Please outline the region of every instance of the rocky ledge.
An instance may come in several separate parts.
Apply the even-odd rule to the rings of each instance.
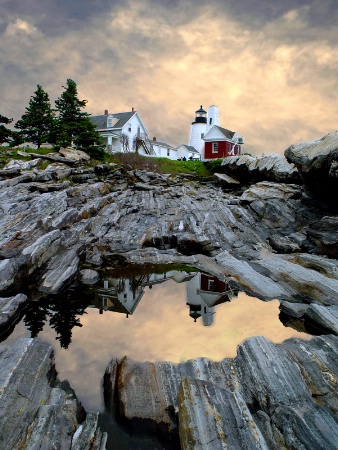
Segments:
[[[23,310],[27,300],[27,296],[23,294],[18,294],[14,296],[6,298],[0,298],[0,335],[6,333],[15,322],[20,318],[20,314],[22,310]]]
[[[336,194],[338,187],[338,130],[314,141],[304,142],[298,145],[291,145],[285,152],[285,156],[288,162],[296,166],[300,174],[303,181],[313,196],[331,201],[335,205],[337,201]]]
[[[282,155],[273,154],[260,157],[254,157],[247,155],[226,157],[222,162],[222,170],[227,174],[232,176],[241,183],[246,185],[250,183],[261,181],[274,181],[284,183],[301,184],[301,176],[295,164],[288,162],[286,158]],[[228,182],[225,179],[225,183],[230,183],[228,184],[233,187],[234,183],[233,179]]]
[[[234,288],[266,301],[277,298],[281,303],[281,321],[297,329],[312,328],[314,334],[322,335],[309,341],[292,340],[276,346],[262,338],[253,338],[241,345],[236,358],[216,363],[200,359],[179,365],[168,363],[135,363],[126,358],[120,361],[113,360],[105,376],[107,404],[121,422],[132,428],[150,430],[184,448],[224,448],[226,441],[229,448],[337,448],[336,400],[332,392],[336,382],[338,271],[338,221],[336,204],[313,198],[310,179],[300,170],[301,178],[276,178],[237,184],[230,173],[220,181],[233,183],[234,190],[223,189],[212,180],[199,180],[184,175],[173,176],[132,169],[129,165],[106,164],[81,166],[81,160],[67,164],[55,161],[42,171],[35,160],[23,163],[13,162],[0,172],[0,333],[5,332],[17,320],[34,288],[34,296],[58,293],[72,284],[98,281],[101,268],[124,260],[133,263],[177,263],[188,264],[225,280]],[[105,438],[97,428],[97,415],[84,412],[67,383],[60,383],[55,378],[50,348],[35,340],[20,341],[12,348],[1,347],[2,406],[1,434],[4,448],[13,448],[12,437],[24,448],[48,448],[53,439],[61,439],[60,448],[86,448],[87,440],[104,449]],[[334,150],[330,147],[330,184],[334,178]],[[63,429],[54,426],[54,420],[67,421]],[[325,167],[328,159],[324,157],[320,159]]]
[[[98,429],[98,412],[85,412],[67,381],[62,382],[57,379],[54,365],[52,349],[49,345],[41,342],[37,339],[19,339],[13,347],[0,346],[0,408],[1,412],[0,429],[0,449],[61,449],[84,450],[103,450],[106,445],[107,436]]]
[[[160,438],[170,440],[176,449],[181,445],[182,450],[227,448],[234,449],[252,448],[259,449],[295,449],[332,450],[337,448],[338,436],[336,383],[338,375],[338,337],[327,335],[307,341],[292,338],[279,345],[273,344],[263,337],[252,337],[239,346],[237,357],[216,362],[201,358],[178,364],[166,362],[136,362],[126,358],[121,360],[113,359],[106,370],[104,382],[106,404],[119,421],[133,430],[156,433]]]

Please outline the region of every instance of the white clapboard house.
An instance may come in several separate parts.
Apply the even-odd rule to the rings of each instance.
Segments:
[[[119,113],[110,113],[106,109],[103,115],[90,116],[90,119],[95,125],[102,138],[102,142],[106,145],[106,150],[111,153],[122,152],[137,152],[142,155],[151,156],[156,156],[152,143],[148,136],[148,133],[138,113],[132,107],[132,111]]]

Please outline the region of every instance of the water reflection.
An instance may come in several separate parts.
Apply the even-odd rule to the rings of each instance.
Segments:
[[[57,340],[59,341],[61,348],[67,349],[71,343],[72,337],[72,331],[74,327],[82,327],[79,317],[86,313],[86,309],[88,305],[86,302],[77,302],[71,301],[71,293],[67,295],[63,295],[61,299],[59,296],[51,296],[46,299],[34,302],[31,302],[25,313],[24,320],[25,325],[30,332],[30,337],[37,337],[43,329],[46,322],[48,321],[50,327],[55,331]]]
[[[152,288],[155,285],[171,280],[177,283],[186,282],[186,304],[189,308],[189,315],[196,322],[200,317],[204,326],[209,326],[213,324],[215,310],[215,306],[225,302],[229,302],[233,297],[238,295],[238,291],[234,290],[228,282],[221,280],[214,276],[198,272],[194,272],[171,271],[163,274],[152,274],[136,276],[130,279],[120,278],[110,278],[103,281],[104,287],[95,289],[99,299],[98,304],[91,306],[96,306],[99,310],[101,315],[105,311],[111,311],[125,314],[127,318],[134,313],[144,293],[146,287]]]
[[[150,289],[155,285],[170,280],[180,283],[190,280],[196,276],[196,273],[190,273],[182,271],[173,270],[162,274],[149,274],[135,275],[130,278],[125,278],[121,277],[117,278],[109,278],[103,281],[103,288],[97,288],[96,290],[99,300],[99,305],[95,304],[99,309],[101,315],[104,311],[111,311],[125,314],[127,318],[132,315],[144,294],[146,287]]]
[[[237,296],[238,292],[231,288],[228,282],[220,280],[216,277],[211,276],[203,273],[197,273],[194,277],[187,282],[186,289],[186,297],[190,312],[190,316],[196,322],[198,318],[202,317],[202,322],[204,326],[209,326],[213,324],[215,311],[215,306],[230,301],[235,296]]]
[[[192,318],[194,322],[198,322],[204,326],[209,327],[214,324],[216,311],[219,305],[230,302],[238,297],[238,291],[232,287],[228,281],[200,272],[187,272],[175,270],[160,274],[134,274],[128,278],[109,276],[98,286],[79,286],[59,295],[49,296],[38,301],[31,301],[23,319],[31,337],[37,337],[43,330],[46,324],[54,331],[61,348],[68,349],[72,341],[74,327],[82,327],[86,321],[80,316],[88,314],[90,310],[97,309],[100,316],[106,312],[117,314],[128,318],[134,314],[146,292],[158,285],[170,281],[177,285],[181,285],[186,295],[182,295],[182,291],[180,287],[180,295],[181,306],[185,305],[186,310],[185,319]],[[259,301],[259,305],[263,306],[264,302]],[[155,315],[151,320],[156,321],[157,319]],[[243,321],[239,320],[238,326]]]
[[[229,283],[206,274],[173,271],[162,274],[148,274],[125,278],[119,275],[105,276],[105,286],[102,280],[96,285],[78,287],[56,296],[30,302],[24,321],[17,325],[12,335],[7,339],[6,344],[10,344],[20,336],[37,336],[54,346],[56,365],[60,379],[68,379],[82,402],[87,409],[103,409],[101,391],[102,379],[106,366],[113,357],[121,358],[126,355],[134,360],[147,361],[167,360],[177,362],[202,356],[218,361],[226,357],[235,357],[238,344],[250,336],[263,335],[275,343],[291,337],[305,337],[309,336],[283,326],[279,319],[279,301],[264,302],[233,290]],[[60,345],[55,346],[56,338]]]

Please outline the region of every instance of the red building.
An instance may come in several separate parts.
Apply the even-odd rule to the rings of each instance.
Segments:
[[[203,291],[209,291],[223,293],[228,290],[230,289],[228,283],[225,282],[214,276],[207,275],[203,273],[201,273],[200,278],[200,290]]]
[[[221,127],[217,125],[215,125],[207,132],[203,138],[205,143],[204,148],[204,152],[202,155],[202,161],[206,161],[219,158],[224,158],[224,157],[240,155],[241,153],[241,147],[244,143],[243,138],[239,136],[234,132]]]

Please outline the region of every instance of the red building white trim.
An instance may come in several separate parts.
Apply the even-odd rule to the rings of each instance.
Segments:
[[[243,143],[243,139],[234,132],[221,127],[217,125],[215,125],[207,132],[203,138],[204,142],[205,142],[204,149],[202,153],[202,161],[207,161],[219,158],[224,158],[224,157],[240,155],[241,153],[241,147]]]

